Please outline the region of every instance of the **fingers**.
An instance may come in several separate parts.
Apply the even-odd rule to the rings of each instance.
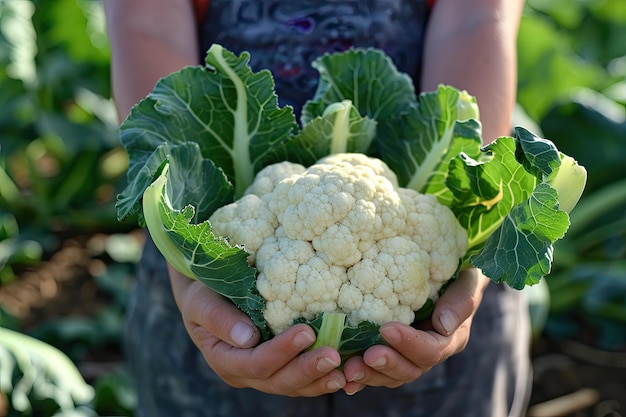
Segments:
[[[275,337],[261,344],[254,349],[239,349],[230,347],[226,344],[217,345],[211,352],[207,352],[220,367],[228,368],[229,372],[234,375],[246,378],[253,376],[263,379],[271,378],[280,368],[286,365],[304,350],[314,343],[315,339],[314,331],[308,326],[301,324],[292,327]]]
[[[201,282],[189,279],[168,266],[171,285],[176,302],[188,327],[198,326],[205,329],[211,334],[224,341],[234,346],[243,347],[253,347],[260,341],[260,333],[249,317],[228,300],[213,291]]]
[[[315,342],[315,333],[312,328],[303,324],[295,325],[268,341],[258,344],[260,340],[259,332],[250,319],[230,302],[201,283],[190,279],[170,269],[170,279],[175,299],[183,317],[184,324],[193,342],[200,350],[209,366],[228,384],[234,387],[251,387],[263,392],[293,396],[315,396],[337,391],[343,387],[346,382],[343,373],[337,369],[342,359],[336,350],[326,347],[302,353]]]
[[[282,366],[277,365],[278,370],[264,381],[269,392],[285,393],[291,396],[314,396],[337,391],[342,388],[346,383],[344,375],[338,368],[341,363],[341,359],[337,351],[329,347],[323,347],[312,351],[301,353],[296,351],[291,360]],[[271,356],[269,352],[259,350],[254,361]],[[276,349],[281,350],[281,346],[275,347],[269,343],[260,346],[272,351]]]
[[[292,327],[270,340],[263,343],[252,349],[239,349],[209,334],[204,329],[199,328],[207,337],[201,349],[206,361],[225,382],[234,387],[251,387],[263,392],[292,396],[315,396],[337,391],[345,385],[345,376],[337,369],[340,364],[340,356],[336,350],[326,347],[307,352],[302,352],[315,341],[314,331],[308,326],[301,324]]]
[[[381,334],[392,350],[392,354],[399,354],[405,357],[414,365],[422,369],[428,369],[461,351],[465,346],[469,337],[469,331],[471,324],[471,319],[465,321],[452,335],[448,336],[441,335],[435,331],[423,331],[398,323],[388,323],[382,326],[380,330]],[[373,356],[370,358],[366,357],[366,363],[373,363],[379,358]]]
[[[353,389],[353,382],[370,385],[381,385],[393,387],[415,380],[437,364],[464,349],[469,339],[471,325],[473,317],[480,304],[485,289],[490,281],[477,269],[470,269],[461,272],[459,279],[452,283],[437,302],[432,317],[432,330],[421,330],[398,323],[388,323],[382,326],[380,331],[388,346],[374,346],[366,351],[361,362],[356,361],[344,368],[348,382],[347,389]]]
[[[348,382],[344,388],[345,393],[352,394],[366,385],[373,386],[384,386],[390,388],[395,388],[403,384],[414,381],[431,367],[421,368],[413,363],[405,356],[398,354],[394,349],[387,346],[377,345],[367,350],[363,356],[350,358],[344,365],[344,373]]]
[[[480,304],[485,289],[490,280],[479,271],[476,267],[462,271],[456,282],[451,283],[436,304],[432,317],[432,324],[434,329],[441,335],[450,335],[465,321],[474,315]]]
[[[363,354],[362,358],[351,358],[344,366],[344,373],[348,382],[344,388],[347,393],[361,389],[364,385],[394,388],[417,379],[437,364],[463,349],[468,339],[471,320],[467,320],[452,336],[443,336],[434,331],[423,331],[398,323],[388,323],[381,327],[381,333],[389,345],[377,345],[370,348]]]
[[[333,349],[326,347],[303,353],[316,340],[314,331],[304,324],[293,326],[270,340],[260,344],[260,334],[248,316],[227,300],[199,282],[191,280],[174,271],[170,271],[173,292],[191,338],[202,352],[207,362],[225,382],[235,387],[251,387],[264,392],[293,396],[313,396],[333,392],[343,388],[346,393],[354,393],[366,385],[394,387],[417,379],[433,366],[463,349],[467,342],[472,318],[482,298],[483,291],[489,281],[476,268],[462,272],[458,280],[451,284],[436,304],[432,320],[434,331],[425,331],[397,323],[386,323],[380,330],[388,345],[377,345],[367,350],[362,357],[352,358],[345,364],[342,372],[337,369],[341,361],[339,354]]]

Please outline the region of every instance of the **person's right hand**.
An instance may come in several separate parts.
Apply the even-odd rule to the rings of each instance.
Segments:
[[[249,387],[267,393],[291,396],[303,396],[310,397],[338,391],[345,386],[346,382],[343,372],[337,369],[340,364],[340,357],[337,351],[329,347],[324,347],[306,352],[302,352],[315,342],[315,334],[313,329],[304,324],[295,325],[268,341],[258,344],[261,335],[248,316],[238,309],[228,300],[211,290],[203,283],[187,278],[168,266],[174,296],[181,313],[184,324],[192,340],[201,352],[209,366],[228,384],[237,388]]]

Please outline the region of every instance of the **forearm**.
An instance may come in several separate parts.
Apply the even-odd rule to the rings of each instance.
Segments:
[[[477,98],[483,126],[483,139],[485,143],[491,142],[499,136],[508,135],[511,129],[511,119],[516,97],[517,72],[516,43],[519,22],[523,6],[523,0],[437,0],[427,31],[424,55],[424,64],[421,83],[422,90],[429,91],[436,89],[438,84],[448,84],[467,91]]]
[[[198,52],[195,23],[191,1],[187,0],[103,0],[108,34],[111,46],[111,77],[113,96],[115,101],[119,119],[123,120],[128,114],[133,106],[145,97],[149,93],[160,78],[187,65],[194,65],[198,63]],[[175,276],[180,279],[182,275],[176,272]]]
[[[149,93],[160,78],[185,66],[198,64],[198,52],[195,21],[190,0],[103,0],[106,17],[108,33],[111,45],[111,69],[112,89],[120,120],[124,119],[130,111],[131,107],[142,99]]]

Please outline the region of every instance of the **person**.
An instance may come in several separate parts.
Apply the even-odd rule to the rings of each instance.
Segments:
[[[387,344],[375,346],[341,366],[338,353],[329,347],[306,351],[316,338],[312,329],[304,324],[295,325],[271,340],[260,343],[260,334],[246,315],[201,283],[189,279],[169,268],[148,237],[128,312],[125,348],[138,391],[138,416],[256,416],[328,416],[352,414],[361,416],[502,417],[522,416],[528,400],[530,379],[528,317],[523,293],[491,282],[476,269],[464,271],[438,301],[429,326],[416,327],[387,323],[379,329]],[[119,115],[122,120],[134,105],[147,95],[159,78],[188,65],[200,64],[210,43],[219,43],[233,52],[250,51],[253,70],[271,69],[281,105],[292,105],[297,111],[315,90],[317,75],[309,63],[324,52],[364,46],[382,48],[400,69],[413,77],[417,92],[434,90],[440,84],[449,84],[478,97],[485,143],[509,133],[516,94],[516,38],[524,0],[467,0],[279,1],[106,0],[104,4],[111,47],[112,87]]]

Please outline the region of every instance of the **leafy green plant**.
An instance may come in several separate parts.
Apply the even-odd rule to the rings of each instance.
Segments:
[[[134,411],[137,404],[137,400],[136,391],[130,375],[126,369],[122,368],[102,376],[94,383],[95,395],[93,409],[101,416],[122,416],[131,417],[135,415]]]
[[[0,213],[0,287],[15,280],[13,265],[31,265],[35,264],[41,260],[43,249],[40,243],[34,240],[24,239],[19,233],[19,227],[15,218],[11,213]]]
[[[623,331],[626,321],[626,229],[626,180],[622,179],[611,183],[585,196],[572,214],[573,225],[566,238],[555,245],[555,271],[548,280],[551,297],[550,309],[551,319],[546,330],[551,335],[557,337],[570,337],[579,333],[582,326],[594,328],[596,343],[604,348],[619,349],[626,347],[626,336]]]
[[[0,394],[5,402],[0,401],[0,415],[8,417],[36,416],[41,417],[62,417],[133,416],[136,403],[135,389],[129,375],[125,369],[121,368],[103,375],[91,385],[84,380],[75,364],[60,350],[40,340],[0,326]]]
[[[0,210],[14,214],[22,232],[32,228],[40,231],[89,230],[121,227],[115,222],[114,201],[116,192],[126,167],[126,160],[120,148],[114,106],[110,99],[109,72],[109,54],[100,3],[91,1],[62,0],[53,2],[40,1],[0,2],[0,42],[8,53],[0,55],[0,95],[3,112],[0,116],[2,143],[0,150]]]
[[[28,415],[46,417],[56,416],[66,412],[73,412],[77,416],[90,417],[95,415],[88,406],[94,398],[94,389],[86,383],[73,363],[59,350],[43,342],[15,331],[0,327],[0,392],[5,396],[7,403],[7,417],[15,417]]]
[[[580,88],[587,88],[605,95],[621,104],[625,104],[624,85],[626,78],[623,61],[623,47],[621,41],[626,34],[626,18],[621,0],[608,0],[596,1],[580,0],[566,1],[528,0],[526,6],[525,13],[521,23],[518,40],[518,67],[519,78],[518,101],[532,119],[539,122],[545,118],[547,113],[554,104],[569,100],[573,92]]]
[[[114,204],[116,194],[123,185],[127,161],[126,154],[120,146],[115,108],[110,98],[109,66],[110,58],[101,3],[87,0],[61,0],[53,2],[35,0],[31,1],[0,1],[0,124],[0,286],[10,284],[19,279],[20,272],[50,258],[68,236],[98,232],[127,231],[133,226],[117,222]],[[36,331],[75,357],[90,348],[88,344],[111,343],[119,343],[123,310],[118,304],[96,318],[85,317],[72,324],[47,323]],[[92,331],[98,325],[108,329],[108,334]]]
[[[626,158],[626,60],[621,40],[626,30],[626,9],[623,2],[612,0],[592,1],[584,0],[564,1],[528,0],[518,42],[519,76],[519,101],[522,108],[537,124],[545,136],[553,138],[560,150],[575,156],[588,170],[588,186],[577,207],[572,213],[572,226],[564,239],[555,244],[553,272],[547,280],[550,303],[550,310],[545,332],[548,337],[577,337],[606,348],[623,349],[626,344],[623,329],[623,312],[626,307],[624,284],[626,277],[622,260],[626,257],[626,225],[624,221],[626,202],[626,167],[623,162]]]

